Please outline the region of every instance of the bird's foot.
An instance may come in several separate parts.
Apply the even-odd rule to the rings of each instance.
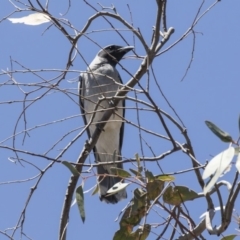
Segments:
[[[113,116],[116,110],[117,111],[118,111],[118,107],[116,106],[114,97],[110,100],[109,101],[109,106],[110,108],[114,108],[114,111]]]
[[[103,132],[105,131],[104,128],[101,127],[99,123],[97,123],[96,126],[96,128]]]
[[[89,140],[86,140],[84,146],[84,147],[89,154],[89,152],[90,145],[88,141]]]

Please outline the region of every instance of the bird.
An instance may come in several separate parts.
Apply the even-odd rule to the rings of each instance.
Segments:
[[[107,97],[113,97],[116,93],[123,83],[116,66],[123,57],[123,56],[134,48],[133,46],[126,46],[124,47],[116,45],[110,45],[101,49],[87,68],[87,71],[80,74],[79,85],[79,97],[80,107],[84,122],[86,126],[91,120],[95,108],[100,98]],[[125,115],[125,101],[121,100],[116,107],[114,112],[102,130],[98,140],[93,150],[96,163],[97,162],[113,162],[116,155],[116,160],[122,160],[121,153],[123,140],[124,126],[123,119]],[[97,178],[100,200],[105,202],[114,204],[123,199],[127,198],[126,190],[124,189],[110,196],[106,193],[109,189],[122,180],[120,177],[109,176],[111,173],[111,167],[123,168],[122,163],[117,163],[119,164],[101,165],[97,166],[98,177]],[[104,109],[108,109],[111,105],[111,101],[104,99],[98,106],[91,123],[87,129],[88,138],[90,139],[96,128],[104,113]]]

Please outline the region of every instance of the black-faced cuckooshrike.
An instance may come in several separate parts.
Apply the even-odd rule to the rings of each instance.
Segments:
[[[116,65],[126,53],[133,49],[132,45],[124,47],[114,45],[110,45],[100,50],[89,66],[86,73],[82,73],[80,76],[79,89],[79,95],[81,111],[83,115],[84,123],[88,124],[93,114],[95,107],[101,97],[113,97],[121,86],[122,82],[121,78],[116,68]],[[112,162],[114,152],[116,152],[117,160],[121,160],[121,151],[123,139],[124,125],[122,118],[124,115],[125,100],[121,100],[118,104],[116,109],[106,124],[100,135],[100,136],[93,150],[96,162]],[[122,168],[122,164],[112,164],[110,165],[102,165],[97,167],[99,190],[100,199],[108,203],[116,203],[120,200],[126,198],[127,194],[125,189],[111,196],[107,196],[106,192],[115,184],[121,181],[121,178],[117,177],[105,176],[104,179],[104,174],[108,175],[111,174],[110,168],[115,167]],[[108,109],[110,105],[108,100],[102,100],[95,113],[95,115],[91,124],[87,130],[88,136],[90,139],[97,125],[97,124],[101,119],[104,113],[103,109]]]

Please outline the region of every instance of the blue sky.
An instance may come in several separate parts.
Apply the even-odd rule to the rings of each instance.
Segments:
[[[204,121],[209,120],[228,132],[237,140],[238,134],[239,98],[240,76],[239,59],[240,51],[239,44],[240,2],[236,0],[229,1],[223,0],[201,19],[195,28],[196,36],[194,59],[186,77],[181,81],[191,58],[193,39],[193,35],[189,36],[169,51],[156,58],[153,65],[157,80],[166,96],[185,124],[192,142],[198,162],[204,163],[219,152],[227,148],[227,144],[219,141],[206,127]],[[2,86],[3,82],[9,81],[9,76],[0,74],[0,143],[1,162],[0,175],[0,183],[32,178],[40,172],[36,168],[26,163],[22,165],[8,161],[9,157],[16,157],[12,151],[4,149],[2,145],[13,147],[13,140],[17,149],[44,154],[56,142],[69,132],[76,129],[47,154],[50,157],[56,157],[59,153],[79,132],[83,126],[78,104],[77,83],[79,72],[86,70],[86,64],[78,54],[69,72],[59,85],[60,91],[52,91],[27,109],[26,114],[26,129],[34,128],[24,139],[24,134],[19,134],[14,140],[12,136],[19,116],[21,116],[15,132],[24,130],[24,119],[21,115],[23,108],[23,103],[3,103],[12,100],[24,100],[24,92],[35,90],[31,85],[19,88],[15,85]],[[42,78],[49,80],[60,75],[59,69],[64,69],[68,60],[68,56],[71,45],[61,32],[53,26],[48,29],[49,24],[34,26],[15,24],[3,19],[0,23],[1,38],[0,43],[0,67],[4,72],[8,69],[23,70],[23,66],[28,69],[45,70],[37,73],[40,77],[31,73],[14,73],[13,77],[17,82],[26,84],[40,82]],[[57,239],[61,210],[70,174],[67,168],[56,162],[44,175],[27,208],[24,231],[31,239]],[[82,224],[76,205],[71,210],[67,239],[111,239],[119,224],[113,221],[131,198],[133,189],[137,187],[132,185],[128,189],[128,199],[116,205],[101,203],[97,196],[85,195],[86,222]],[[22,183],[1,184],[0,225],[1,231],[15,226],[31,189],[35,185],[36,179]],[[130,7],[134,26],[140,29],[147,43],[150,43],[155,22],[156,6],[155,1],[127,1],[105,0],[100,3],[104,6],[109,6],[113,3],[120,15],[131,22],[127,3]],[[92,24],[86,37],[81,37],[77,47],[88,64],[100,49],[95,42],[103,47],[110,44],[127,45],[114,31],[109,31],[110,27],[102,18]],[[190,26],[202,1],[185,1],[170,0],[167,9],[168,27],[174,27],[175,32],[163,50],[179,39]],[[82,1],[73,0],[68,14],[64,16],[80,31],[89,17],[96,13]],[[138,130],[130,124],[126,124],[122,154],[126,158],[133,158],[136,152],[141,155]],[[179,152],[158,162],[166,173],[183,170],[191,167],[191,161],[183,154]],[[140,111],[140,121],[142,126],[160,134],[166,134],[154,113]],[[143,132],[143,137],[152,148],[155,154],[159,155],[171,148],[170,143]],[[150,75],[150,93],[160,108],[176,118],[173,112],[166,103],[156,87],[151,73]],[[63,160],[75,162],[88,136],[84,134],[63,156]],[[186,185],[197,192],[201,191],[193,173],[176,175],[175,185]],[[206,202],[201,199],[193,202],[188,202],[187,205],[197,224],[201,214],[206,211]],[[66,11],[68,1],[49,0],[49,12],[57,18]],[[44,159],[25,154],[19,154],[19,157],[43,169],[50,162]],[[130,31],[121,31],[129,45],[135,45],[136,52],[140,55],[145,55],[144,50],[138,40],[134,41]],[[127,58],[120,63],[133,74],[139,68],[140,60]],[[137,124],[135,103],[127,101],[126,119]],[[0,20],[6,17],[15,10],[9,1],[2,1],[0,11]],[[94,175],[84,174],[85,178],[84,191],[95,185],[96,179]],[[168,121],[171,131],[178,142],[184,143],[183,135]],[[164,222],[159,216],[153,213],[148,217],[149,223]],[[146,166],[155,174],[161,174],[155,163],[147,162]],[[27,99],[35,99],[47,90],[43,89],[29,95]],[[124,84],[131,78],[118,66]],[[232,223],[224,234],[236,232],[237,224]],[[234,168],[223,178],[232,182],[235,172]],[[31,12],[17,12],[10,17],[22,17]],[[204,12],[214,1],[206,0],[202,12]],[[144,145],[144,156],[152,156],[150,150]],[[120,29],[126,29],[114,19],[113,24]],[[147,77],[145,75],[140,83],[145,87]],[[125,169],[133,168],[133,164],[124,164]],[[239,200],[234,208],[240,213]],[[92,153],[86,162],[94,162]],[[89,1],[92,5],[99,9],[97,2]],[[226,201],[227,193],[223,188],[223,197]],[[147,99],[140,93],[138,99]],[[61,119],[65,120],[52,124],[47,124]],[[159,233],[161,229],[153,229],[153,232]],[[209,235],[205,231],[204,236],[210,240]],[[156,239],[155,235],[151,234],[149,239]],[[217,198],[213,197],[216,206],[218,206]],[[221,222],[215,217],[215,225]],[[14,239],[20,239],[18,231]],[[15,61],[11,67],[10,59]],[[211,239],[220,239],[212,235]],[[7,239],[1,234],[0,239]],[[35,127],[42,124],[46,126]]]

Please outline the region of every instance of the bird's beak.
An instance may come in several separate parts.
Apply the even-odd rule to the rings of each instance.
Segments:
[[[133,49],[135,48],[132,46],[127,46],[123,47],[117,50],[120,52],[122,52],[126,53],[132,50]]]

